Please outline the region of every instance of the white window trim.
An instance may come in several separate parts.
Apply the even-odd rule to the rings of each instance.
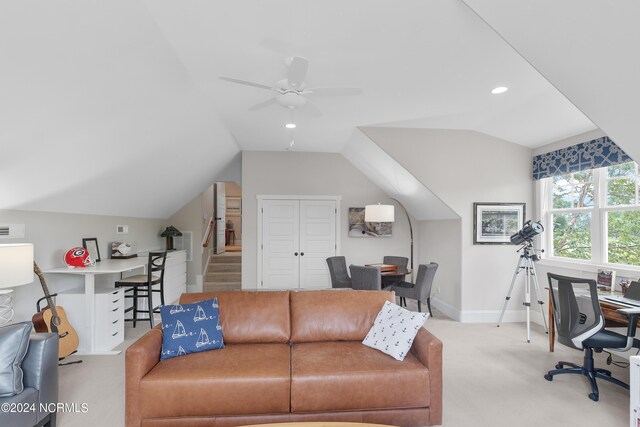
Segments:
[[[589,272],[596,272],[600,269],[615,269],[619,275],[638,276],[640,272],[640,266],[635,266],[624,264],[609,263],[607,259],[607,238],[608,234],[606,218],[608,212],[640,210],[640,200],[638,194],[640,185],[636,182],[636,199],[639,203],[635,205],[624,205],[606,206],[606,199],[607,185],[609,180],[606,168],[594,169],[593,179],[594,185],[594,206],[582,208],[552,209],[552,181],[548,178],[537,181],[535,186],[538,217],[542,220],[545,230],[540,240],[540,247],[544,250],[540,264],[545,265],[566,268]],[[552,214],[571,213],[576,212],[592,212],[591,225],[591,260],[582,260],[553,256],[553,231]]]

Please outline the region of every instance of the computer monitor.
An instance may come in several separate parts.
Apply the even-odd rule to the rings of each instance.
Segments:
[[[632,281],[629,286],[628,290],[624,296],[627,298],[640,301],[640,282],[638,281]]]

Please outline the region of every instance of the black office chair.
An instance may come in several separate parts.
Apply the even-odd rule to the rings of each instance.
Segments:
[[[352,286],[354,290],[382,290],[381,279],[381,271],[379,266],[360,266],[351,264],[349,268],[351,274]]]
[[[401,297],[401,306],[403,301],[406,307],[406,298],[408,298],[417,300],[418,311],[421,311],[421,303],[426,302],[430,316],[433,316],[432,310],[430,304],[430,296],[433,280],[439,264],[433,262],[428,264],[419,264],[417,276],[415,283],[412,283],[404,281],[393,286],[392,289],[396,292],[396,296]]]
[[[149,320],[152,329],[154,325],[153,312],[159,312],[159,306],[153,306],[153,293],[160,293],[160,297],[161,305],[165,305],[164,296],[164,274],[167,252],[164,251],[160,252],[150,252],[147,267],[147,274],[134,275],[115,282],[115,286],[125,288],[125,299],[133,299],[133,306],[125,309],[125,313],[133,311],[132,318],[124,320],[133,322],[135,328],[138,320]],[[146,297],[148,303],[147,310],[138,309],[138,300]],[[139,318],[138,313],[147,313],[149,317]],[[157,285],[157,290],[153,288]]]
[[[345,257],[343,256],[334,256],[326,259],[328,266],[331,278],[332,288],[352,288],[352,281],[348,274]]]
[[[628,317],[628,327],[626,336],[604,329],[604,318],[598,301],[596,280],[567,277],[548,273],[549,286],[551,292],[555,323],[559,342],[570,347],[584,351],[583,367],[570,362],[561,361],[556,365],[556,369],[549,372],[543,377],[551,382],[554,376],[560,374],[583,374],[590,380],[592,391],[588,396],[595,401],[599,401],[599,393],[596,378],[600,378],[629,389],[628,385],[621,381],[612,377],[611,371],[594,367],[593,351],[600,352],[605,348],[626,351],[632,347],[640,348],[640,341],[635,338],[637,316],[640,312],[640,308],[617,310]]]

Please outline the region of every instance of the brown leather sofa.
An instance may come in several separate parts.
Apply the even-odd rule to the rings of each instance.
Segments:
[[[410,426],[442,424],[442,342],[424,328],[420,330],[409,353],[403,362],[361,344],[385,300],[395,301],[394,292],[377,291],[328,290],[326,291],[230,292],[183,294],[179,302],[186,304],[218,296],[225,348],[159,361],[163,333],[158,328],[152,329],[126,350],[126,426],[224,426],[301,421],[345,421]]]

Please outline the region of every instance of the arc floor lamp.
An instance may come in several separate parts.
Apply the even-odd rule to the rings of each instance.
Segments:
[[[395,217],[394,215],[395,205],[383,205],[379,203],[378,204],[365,206],[365,222],[395,222]],[[395,198],[389,198],[396,202],[405,212],[409,226],[410,236],[410,266],[412,278],[413,278],[414,264],[414,243],[412,225],[410,217],[404,205]]]

